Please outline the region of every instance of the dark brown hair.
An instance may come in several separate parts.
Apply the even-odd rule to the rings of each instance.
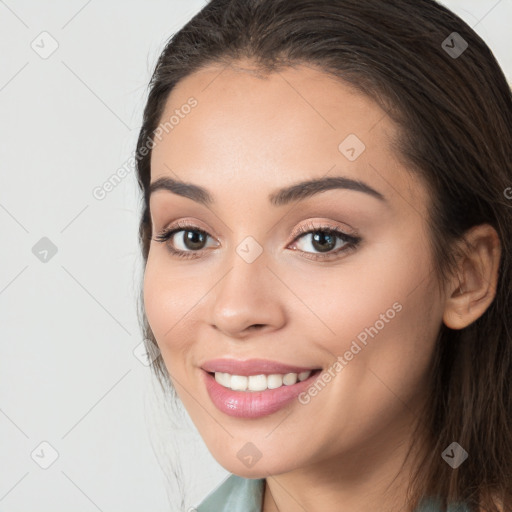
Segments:
[[[487,223],[493,226],[499,235],[502,248],[496,297],[483,315],[466,328],[457,331],[441,326],[432,363],[430,395],[426,410],[418,422],[417,439],[428,447],[411,478],[408,503],[413,511],[423,495],[440,496],[443,511],[451,502],[463,502],[475,510],[512,510],[512,316],[511,289],[512,200],[505,193],[512,185],[512,91],[492,52],[475,31],[451,11],[431,0],[212,0],[166,43],[153,74],[137,145],[137,170],[143,201],[139,235],[145,265],[152,234],[149,208],[150,152],[142,150],[153,137],[170,93],[179,80],[210,64],[230,65],[248,57],[257,69],[268,73],[299,64],[315,66],[375,100],[393,119],[401,132],[393,147],[409,170],[420,176],[430,192],[429,227],[435,272],[442,287],[457,269],[455,244],[471,226]],[[467,460],[453,470],[440,455],[455,440],[470,454]],[[442,43],[455,31],[469,45],[460,56],[449,55]],[[140,310],[148,351],[157,345],[147,321],[141,299]],[[164,363],[159,357],[153,367],[161,382],[171,385]]]

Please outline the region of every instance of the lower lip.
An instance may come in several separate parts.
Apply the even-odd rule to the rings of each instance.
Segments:
[[[219,384],[212,375],[202,369],[208,393],[214,405],[222,412],[230,416],[242,418],[257,418],[271,414],[283,408],[295,399],[299,394],[307,389],[316,378],[321,370],[316,370],[305,380],[292,385],[284,385],[275,389],[269,389],[262,391],[234,391]]]

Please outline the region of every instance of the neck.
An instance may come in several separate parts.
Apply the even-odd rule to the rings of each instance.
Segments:
[[[387,432],[380,431],[371,439],[365,439],[364,443],[349,452],[338,454],[327,460],[323,460],[307,467],[299,468],[287,473],[266,477],[262,512],[288,512],[304,510],[310,512],[351,512],[355,510],[362,512],[379,510],[381,512],[408,512],[406,506],[406,493],[410,475],[422,444],[412,439],[412,428],[399,428],[394,424],[389,426]],[[404,465],[406,454],[411,442],[414,450]]]

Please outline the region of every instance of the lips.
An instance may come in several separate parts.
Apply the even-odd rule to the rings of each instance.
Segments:
[[[208,394],[213,404],[222,412],[230,416],[241,418],[254,419],[274,413],[292,403],[316,378],[321,371],[319,367],[296,366],[265,359],[251,359],[243,361],[230,358],[220,358],[207,361],[201,365],[203,381]],[[253,389],[242,390],[238,383],[245,383],[254,377],[258,380],[265,380],[265,389],[261,386],[249,384]],[[224,380],[229,377],[231,386],[235,384],[235,389],[230,388]],[[279,386],[274,382],[276,378],[283,376]],[[272,381],[272,385],[268,386],[269,382],[267,378]]]
[[[281,374],[294,373],[298,374],[304,372],[318,370],[318,367],[310,367],[294,366],[270,360],[260,359],[239,360],[223,358],[210,360],[202,364],[202,369],[210,373],[220,372],[243,376]]]

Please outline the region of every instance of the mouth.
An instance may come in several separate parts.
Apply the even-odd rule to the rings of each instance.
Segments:
[[[238,418],[254,419],[270,415],[288,406],[299,406],[304,407],[298,398],[316,379],[323,369],[314,369],[301,372],[290,372],[283,374],[272,373],[268,374],[261,373],[254,375],[239,375],[222,372],[207,371],[203,369],[201,371],[207,392],[213,405],[220,411],[226,415]]]

